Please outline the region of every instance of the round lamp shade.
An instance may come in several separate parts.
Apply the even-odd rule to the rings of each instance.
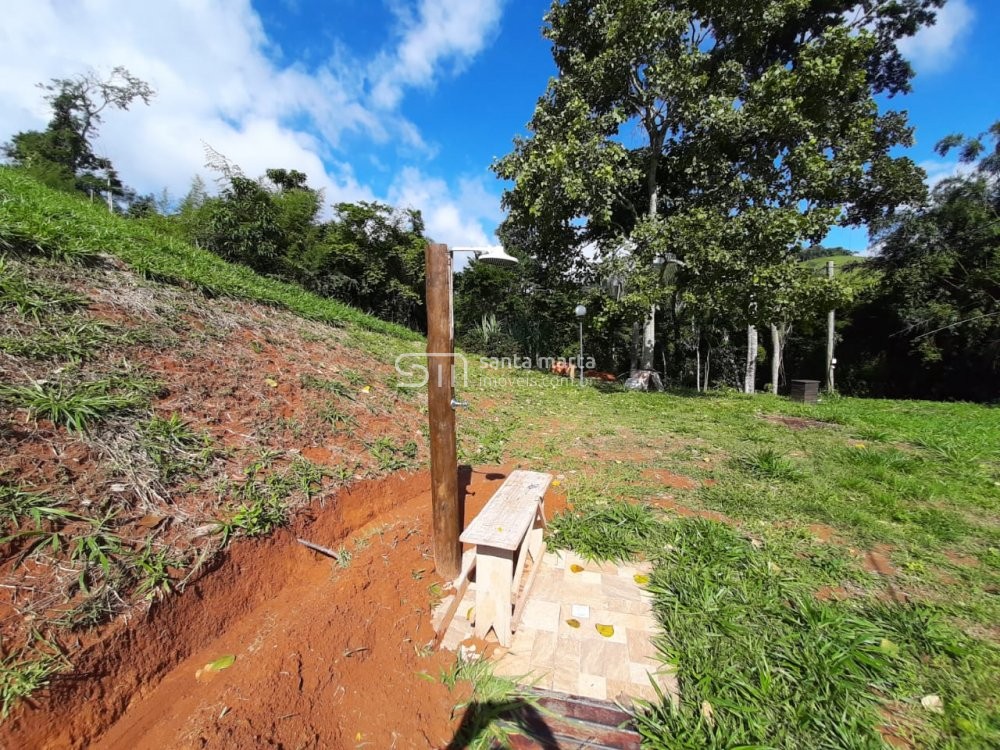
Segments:
[[[506,253],[501,246],[493,246],[476,258],[480,262],[495,266],[510,267],[518,264],[518,259]]]

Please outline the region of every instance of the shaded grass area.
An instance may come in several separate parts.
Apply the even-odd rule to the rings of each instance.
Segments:
[[[656,564],[649,584],[664,634],[657,644],[663,660],[679,677],[680,702],[645,706],[638,718],[647,747],[886,748],[886,737],[903,747],[990,748],[999,745],[1000,595],[1000,412],[977,405],[826,398],[814,407],[769,396],[628,393],[575,387],[550,376],[512,373],[505,391],[470,383],[472,400],[497,404],[485,416],[462,415],[465,453],[496,452],[505,460],[556,474],[567,496],[568,511],[550,523],[550,543],[594,559],[650,558]],[[885,577],[865,570],[866,557],[879,549],[895,570]]]
[[[382,321],[341,303],[308,292],[296,285],[261,276],[247,268],[227,262],[213,254],[161,234],[141,223],[109,214],[104,208],[77,197],[46,188],[14,168],[0,166],[0,252],[41,254],[68,261],[89,262],[104,252],[124,260],[135,272],[156,280],[193,286],[207,294],[221,295],[281,306],[302,317],[334,325],[350,324],[405,340],[420,340],[420,335],[404,327]]]

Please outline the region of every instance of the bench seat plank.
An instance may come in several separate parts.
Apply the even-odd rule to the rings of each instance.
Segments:
[[[552,480],[552,476],[546,473],[522,470],[514,470],[460,537],[461,542],[506,550],[515,550],[521,543],[535,519],[539,501],[544,495]]]

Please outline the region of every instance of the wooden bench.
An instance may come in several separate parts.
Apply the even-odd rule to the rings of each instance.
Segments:
[[[475,635],[484,638],[490,629],[494,629],[501,646],[511,646],[512,634],[530,584],[524,587],[525,596],[515,602],[527,556],[531,555],[534,571],[538,569],[544,549],[543,536],[545,526],[544,496],[552,480],[551,474],[516,469],[512,472],[478,515],[460,536],[462,542],[475,545],[476,588]]]

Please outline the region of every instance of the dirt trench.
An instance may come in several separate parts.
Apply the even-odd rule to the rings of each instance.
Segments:
[[[450,692],[438,678],[453,663],[454,654],[424,649],[432,635],[429,610],[440,584],[431,559],[430,478],[426,471],[362,483],[340,493],[322,509],[317,503],[301,514],[292,527],[263,540],[234,543],[215,568],[179,595],[169,597],[140,619],[111,623],[94,643],[70,654],[73,672],[58,679],[30,705],[22,704],[0,728],[0,748],[238,748],[444,747],[458,724],[450,709],[464,697],[460,688]],[[466,517],[491,495],[505,476],[505,471],[465,471]],[[353,557],[343,566],[296,543],[300,536],[333,549],[346,548]],[[204,665],[231,654],[236,660],[228,669],[207,672]]]

